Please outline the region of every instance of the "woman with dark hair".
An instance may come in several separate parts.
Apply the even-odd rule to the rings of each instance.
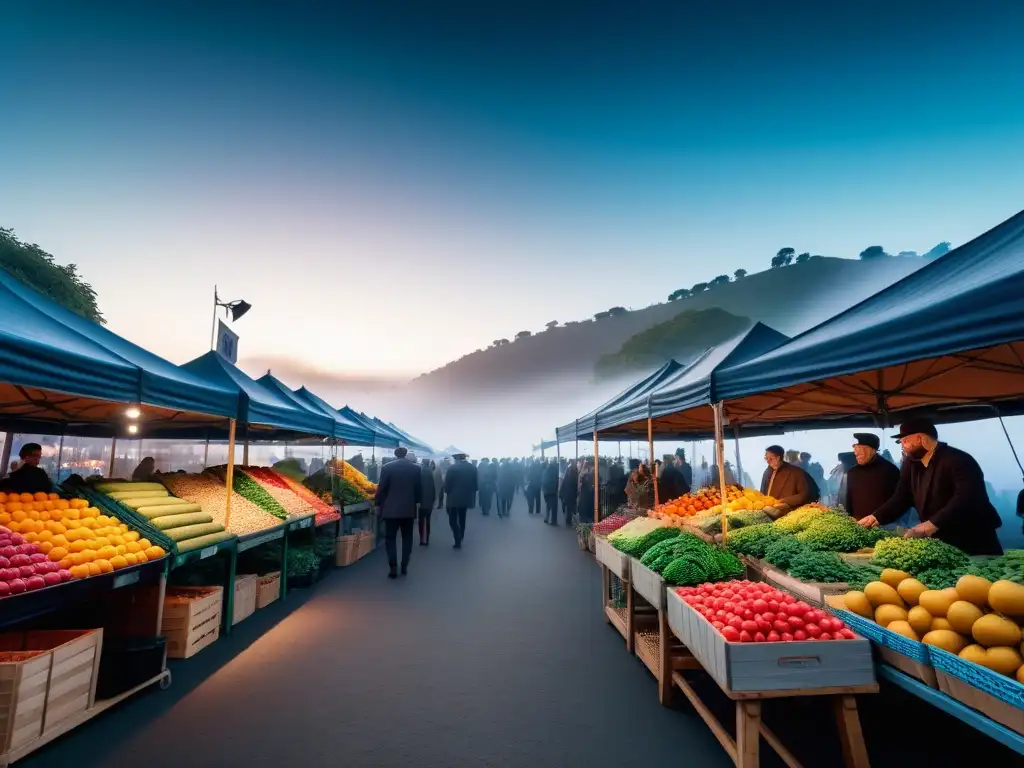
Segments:
[[[153,457],[145,457],[136,468],[132,475],[132,481],[139,482],[149,482],[156,473],[155,460]]]

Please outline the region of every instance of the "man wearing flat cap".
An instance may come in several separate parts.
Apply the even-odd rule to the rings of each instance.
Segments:
[[[853,452],[856,458],[856,465],[848,471],[845,480],[845,508],[849,515],[857,520],[867,517],[889,500],[895,492],[900,476],[899,469],[879,455],[880,440],[878,436],[870,433],[854,433]]]
[[[892,497],[871,514],[858,521],[861,526],[870,527],[895,521],[911,507],[916,508],[922,522],[907,532],[907,537],[935,537],[960,549],[970,555],[1000,555],[1002,551],[996,532],[1002,521],[988,497],[983,473],[979,465],[969,454],[939,441],[935,424],[924,417],[904,421],[896,438],[901,444],[905,458],[901,467],[900,478]]]

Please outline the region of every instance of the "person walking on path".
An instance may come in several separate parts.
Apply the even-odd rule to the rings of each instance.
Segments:
[[[408,449],[400,447],[395,450],[396,459],[385,464],[382,468],[375,500],[385,524],[385,540],[389,566],[388,578],[397,579],[397,534],[401,531],[402,545],[401,574],[406,575],[411,554],[413,529],[419,507],[424,499],[421,468],[406,458]]]
[[[505,460],[499,466],[497,491],[498,505],[498,516],[506,519],[509,515],[515,494],[516,486],[516,470],[511,461]]]
[[[418,523],[419,542],[420,546],[427,546],[429,542],[431,523],[431,519],[435,498],[437,498],[434,476],[435,465],[433,461],[424,459],[421,467],[422,481],[422,496],[419,508]]]
[[[432,473],[435,491],[435,496],[431,501],[432,505],[435,503],[438,510],[444,509],[444,477],[441,466],[435,461],[431,460]]]
[[[544,465],[539,461],[532,461],[527,470],[527,482],[525,495],[528,503],[529,510],[529,514],[538,516],[541,512],[541,488],[543,480],[544,470]]]
[[[496,460],[492,464],[488,458],[482,459],[478,468],[479,494],[479,499],[482,515],[489,516],[496,490],[497,466]]]
[[[558,527],[558,501],[559,471],[557,463],[549,460],[544,466],[541,487],[546,509],[545,523]]]
[[[565,474],[562,479],[559,495],[562,505],[566,526],[571,526],[572,521],[572,517],[576,510],[578,491],[579,475],[576,460],[570,462]]]
[[[454,539],[454,549],[461,549],[466,527],[467,511],[475,506],[476,496],[478,488],[478,471],[476,467],[466,461],[466,454],[456,454],[454,463],[448,470],[445,481],[445,491],[447,499],[447,509],[450,525]]]

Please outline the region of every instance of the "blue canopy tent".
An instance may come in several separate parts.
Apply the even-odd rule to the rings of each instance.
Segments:
[[[391,423],[386,424],[377,418],[373,418],[374,423],[382,427],[391,433],[397,436],[401,444],[413,450],[422,452],[433,453],[433,449],[428,445],[405,432]]]
[[[207,382],[53,302],[0,269],[0,420],[7,429],[45,434],[66,432],[84,436],[112,436],[126,434],[125,403],[139,407],[141,420],[131,422],[139,427],[138,436],[146,436],[159,425],[211,424],[231,418],[237,409],[237,398],[232,391]]]
[[[715,395],[724,401],[724,412],[731,424],[783,426],[792,429],[890,426],[911,414],[926,415],[941,423],[1024,413],[1024,215],[1024,211],[840,314],[759,357],[721,370]],[[667,421],[695,419],[697,415],[679,414]]]
[[[372,419],[358,412],[346,405],[339,408],[338,411],[349,420],[354,422],[363,426],[373,434],[373,443],[374,447],[395,448],[399,447],[400,441],[390,433],[382,430],[374,424]]]
[[[344,414],[333,408],[325,401],[304,387],[293,391],[294,395],[317,409],[321,412],[330,416],[334,424],[334,437],[346,444],[360,446],[370,446],[374,444],[374,434],[362,424],[345,416]]]
[[[220,387],[233,390],[236,394],[237,404],[236,418],[241,430],[241,437],[256,440],[269,440],[292,439],[306,435],[331,436],[333,432],[333,422],[327,415],[303,408],[282,394],[261,384],[243,372],[215,351],[211,351],[181,366],[187,371]],[[166,437],[183,437],[180,432],[163,429],[157,436]],[[208,438],[219,438],[224,436],[218,431],[208,431],[202,436]]]

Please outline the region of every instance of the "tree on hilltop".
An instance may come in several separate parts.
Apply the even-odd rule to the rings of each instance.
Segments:
[[[808,252],[804,252],[795,257],[795,263],[803,263],[807,261],[811,258],[811,254]]]
[[[862,260],[872,260],[884,258],[890,256],[885,251],[883,247],[879,245],[873,245],[866,248],[860,253],[859,258]]]
[[[523,339],[528,338],[533,335],[529,330],[524,330],[519,332],[515,335],[514,340],[517,341]]]
[[[744,269],[740,268],[742,269],[737,269],[734,273],[734,279],[737,281],[741,280],[747,276],[748,272]]]
[[[784,247],[778,251],[776,255],[771,262],[771,268],[778,268],[790,265],[792,262],[795,255],[795,249],[791,247]]]
[[[546,323],[545,328],[548,330],[552,330],[558,327],[559,322],[556,320]]]
[[[702,282],[694,285],[691,290],[693,294],[698,294],[703,292],[709,288],[708,283]]]
[[[668,296],[668,301],[671,302],[687,298],[691,295],[691,290],[684,288],[680,288],[675,291]]]
[[[714,286],[729,283],[731,279],[726,275],[719,275],[710,281],[709,286]]]
[[[951,243],[947,241],[943,241],[922,256],[926,259],[934,259],[943,256],[951,250]]]

